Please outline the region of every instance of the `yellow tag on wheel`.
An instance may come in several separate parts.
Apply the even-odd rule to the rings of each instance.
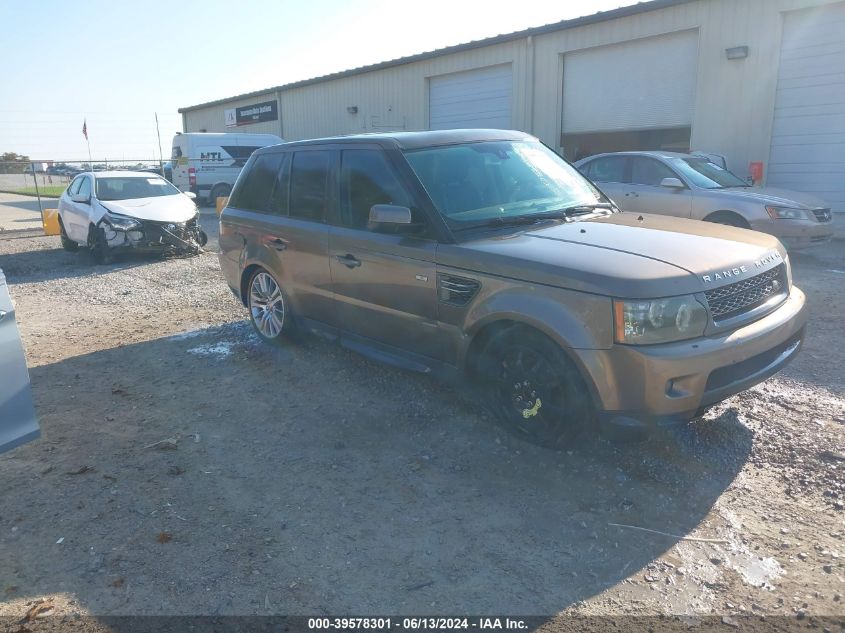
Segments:
[[[533,407],[523,410],[522,413],[523,417],[526,419],[536,416],[538,412],[542,405],[541,399],[537,398]]]

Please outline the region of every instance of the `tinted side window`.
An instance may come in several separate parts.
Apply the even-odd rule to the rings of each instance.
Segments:
[[[590,163],[590,175],[591,179],[597,182],[616,182],[621,183],[626,182],[626,169],[627,157],[623,156],[607,156],[609,157],[598,158]]]
[[[281,164],[282,154],[265,154],[257,157],[252,161],[244,178],[240,181],[232,203],[234,207],[262,212],[267,212],[271,193]]]
[[[77,192],[78,194],[87,198],[90,198],[91,194],[91,181],[89,177],[82,177],[81,182],[79,188]]]
[[[411,207],[410,198],[397,177],[383,152],[376,150],[347,150],[342,153],[341,164],[341,196],[342,200],[341,213],[343,225],[352,228],[367,228],[371,206],[378,204],[391,204]]]
[[[663,178],[678,177],[669,167],[654,159],[641,157],[636,157],[632,159],[632,167],[631,182],[637,184],[659,186]]]
[[[290,192],[290,217],[322,222],[326,214],[328,198],[328,179],[331,154],[327,151],[301,151],[294,154],[291,171]]]
[[[282,163],[277,175],[275,184],[271,198],[269,208],[270,212],[277,215],[289,215],[289,193],[290,173],[291,153],[282,154]]]

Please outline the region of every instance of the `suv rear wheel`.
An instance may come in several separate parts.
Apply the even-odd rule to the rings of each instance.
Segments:
[[[278,344],[286,337],[290,337],[293,332],[293,322],[287,306],[286,298],[279,284],[271,274],[264,269],[259,268],[251,275],[247,289],[247,304],[252,325],[261,339],[267,342]]]
[[[503,331],[492,338],[482,353],[479,376],[486,401],[498,423],[508,431],[536,444],[552,448],[560,448],[571,444],[578,434],[594,421],[594,411],[588,390],[578,370],[555,343],[543,334],[528,328],[516,326]]]

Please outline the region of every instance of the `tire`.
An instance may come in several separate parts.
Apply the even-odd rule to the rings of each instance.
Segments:
[[[586,385],[578,370],[556,343],[537,331],[526,327],[514,326],[495,335],[482,352],[478,374],[483,397],[497,423],[507,431],[535,444],[556,449],[571,445],[582,431],[590,427],[596,428],[594,407]]]
[[[231,186],[224,184],[219,184],[214,186],[211,190],[209,194],[209,202],[212,206],[216,206],[216,199],[219,197],[227,197],[231,192]]]
[[[250,321],[257,335],[265,342],[278,345],[295,337],[295,326],[289,308],[287,298],[280,285],[269,271],[259,267],[250,277],[247,287],[247,307],[249,311]]]
[[[722,224],[724,225],[747,229],[751,227],[743,217],[735,213],[725,211],[723,212],[717,212],[712,214],[705,219],[705,221]]]
[[[72,240],[67,236],[63,223],[59,217],[60,236],[62,248],[66,251],[71,252],[75,252],[79,250],[79,245],[76,241]]]
[[[113,260],[113,254],[106,241],[104,233],[102,229],[91,225],[89,229],[88,244],[89,253],[96,264],[103,265],[110,264]]]

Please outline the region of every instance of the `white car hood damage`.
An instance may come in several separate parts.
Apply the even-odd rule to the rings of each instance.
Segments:
[[[184,194],[171,195],[114,201],[98,201],[105,209],[113,213],[148,221],[182,223],[188,221],[196,215],[197,211],[195,203]]]

